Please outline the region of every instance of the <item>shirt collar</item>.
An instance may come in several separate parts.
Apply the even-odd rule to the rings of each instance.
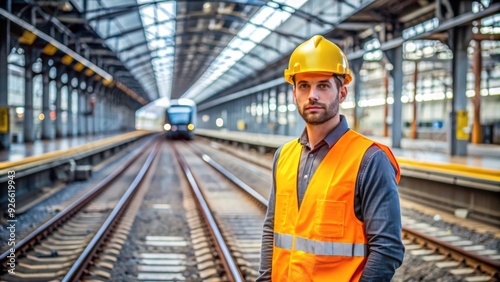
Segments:
[[[346,119],[344,115],[340,115],[340,123],[322,140],[327,143],[330,149],[342,136],[343,136],[345,132],[349,130],[349,128]],[[309,146],[309,140],[308,138],[306,129],[304,129],[299,139],[298,138],[299,143],[303,145],[304,146]]]

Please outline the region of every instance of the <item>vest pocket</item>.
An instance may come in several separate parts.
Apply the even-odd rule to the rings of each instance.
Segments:
[[[316,203],[316,208],[314,218],[314,230],[317,235],[325,237],[344,237],[344,225],[345,211],[346,201],[339,201],[317,200]]]
[[[286,223],[287,218],[289,201],[290,195],[288,194],[276,194],[276,199],[275,218],[275,222],[280,226],[284,226]]]

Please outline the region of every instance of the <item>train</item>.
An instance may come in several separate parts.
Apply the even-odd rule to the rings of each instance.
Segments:
[[[169,106],[165,109],[165,122],[163,128],[166,132],[167,138],[172,139],[181,139],[192,140],[194,137],[194,133],[197,113],[196,108],[196,104],[193,100],[187,99],[172,99]]]
[[[182,139],[191,140],[194,138],[197,110],[196,103],[190,99],[178,99],[160,98],[143,107],[136,112],[135,127],[138,130],[148,130],[152,131],[165,132],[168,139]]]

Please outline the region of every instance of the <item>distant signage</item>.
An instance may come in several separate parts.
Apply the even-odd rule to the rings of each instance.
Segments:
[[[246,124],[244,120],[238,120],[237,123],[237,129],[240,131],[244,131],[246,128]]]
[[[459,110],[458,112],[457,110],[456,127],[456,139],[459,140],[468,140],[470,131],[468,123],[468,112],[465,110]]]
[[[8,133],[9,131],[9,108],[7,107],[0,107],[0,133]]]

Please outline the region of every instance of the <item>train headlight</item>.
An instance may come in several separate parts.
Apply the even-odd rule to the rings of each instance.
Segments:
[[[171,125],[167,123],[166,125],[165,123],[163,127],[165,131],[170,131],[172,127]]]
[[[194,125],[192,124],[188,124],[187,127],[188,130],[190,131],[194,130]]]

